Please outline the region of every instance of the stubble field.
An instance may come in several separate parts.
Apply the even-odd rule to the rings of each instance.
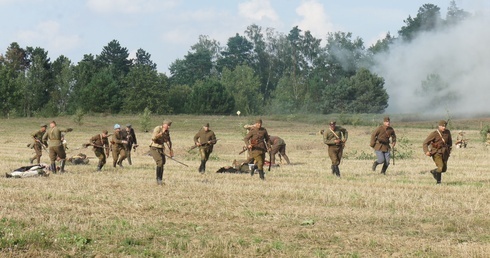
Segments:
[[[293,119],[274,120],[263,116],[264,126],[272,134],[284,138],[292,165],[282,165],[267,172],[265,181],[248,174],[219,174],[214,171],[246,156],[238,154],[243,145],[243,125],[253,121],[253,117],[226,117],[169,116],[173,123],[171,133],[176,159],[190,166],[186,167],[167,159],[163,187],[156,186],[154,160],[146,154],[152,134],[141,131],[138,117],[91,117],[83,118],[83,125],[77,127],[70,117],[56,118],[59,127],[73,127],[74,131],[66,135],[69,157],[82,152],[94,158],[93,150],[80,148],[92,136],[104,129],[111,130],[114,123],[133,123],[140,147],[133,154],[133,165],[113,170],[111,156],[102,172],[95,172],[97,160],[91,159],[89,165],[67,165],[65,174],[53,174],[46,178],[30,178],[16,179],[0,177],[0,256],[5,257],[297,257],[488,257],[490,253],[490,199],[489,150],[480,139],[478,121],[454,121],[450,128],[455,140],[458,129],[465,129],[470,142],[467,148],[453,150],[442,185],[437,185],[428,171],[434,168],[432,160],[422,154],[421,143],[435,127],[435,121],[409,123],[391,120],[399,139],[398,151],[403,159],[398,159],[389,168],[386,176],[371,171],[373,152],[368,145],[370,133],[376,126],[344,126],[350,134],[340,167],[342,178],[335,178],[330,171],[330,161],[318,130],[326,128],[327,120],[318,119],[313,123],[297,122]],[[25,145],[31,142],[29,136],[41,123],[48,123],[50,119],[31,118],[2,120],[0,158],[4,173],[27,164],[34,152]],[[187,152],[195,134],[205,121],[209,123],[219,139],[204,175],[198,174],[199,158],[197,151]],[[152,117],[151,128],[161,123],[164,117]],[[45,152],[41,161],[49,164],[48,156]]]

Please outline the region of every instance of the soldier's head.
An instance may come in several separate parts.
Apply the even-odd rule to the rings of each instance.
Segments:
[[[100,135],[104,138],[107,138],[108,136],[108,131],[107,130],[103,130],[102,133],[102,135]]]
[[[162,128],[166,129],[170,128],[170,127],[172,123],[172,121],[171,120],[165,119],[162,123]]]
[[[210,127],[209,123],[207,123],[203,125],[203,129],[206,131],[209,131],[209,127]]]
[[[56,122],[54,120],[50,122],[50,128],[52,128],[56,126]]]
[[[46,131],[47,127],[47,125],[45,124],[41,124],[40,129],[42,132]]]
[[[335,128],[336,126],[336,121],[335,120],[331,120],[329,123],[329,127],[331,128]]]
[[[438,127],[440,131],[444,131],[447,125],[447,122],[444,120],[440,120],[438,123]]]
[[[121,130],[121,126],[119,124],[115,124],[114,126],[114,130],[116,131],[120,131]]]
[[[390,122],[391,124],[390,119],[387,115],[385,118],[384,116],[383,124],[386,126],[390,126]]]
[[[262,119],[258,118],[257,120],[256,118],[254,125],[256,128],[260,128],[262,125]]]

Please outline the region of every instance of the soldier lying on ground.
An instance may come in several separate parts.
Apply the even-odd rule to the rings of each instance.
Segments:
[[[19,178],[32,177],[45,176],[45,177],[49,176],[50,172],[48,169],[50,167],[46,164],[38,164],[36,165],[24,166],[14,170],[14,171],[6,173],[6,177],[9,178]]]

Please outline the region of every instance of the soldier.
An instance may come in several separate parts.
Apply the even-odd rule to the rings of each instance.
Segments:
[[[437,184],[441,184],[442,174],[447,171],[447,163],[452,147],[452,139],[450,131],[446,129],[447,121],[441,120],[438,124],[438,128],[435,132],[430,133],[423,143],[423,150],[426,156],[432,157],[433,161],[434,161],[437,168],[430,171],[434,178],[437,182]],[[431,147],[429,150],[429,145]]]
[[[323,138],[324,144],[328,145],[328,153],[332,163],[331,167],[332,173],[338,177],[340,177],[339,163],[340,164],[345,144],[348,138],[348,133],[346,129],[342,127],[336,125],[336,121],[332,120],[329,124],[329,129],[323,132]]]
[[[131,152],[134,147],[135,150],[138,146],[136,137],[134,129],[133,129],[131,124],[127,124],[125,130],[121,131],[124,139],[126,139],[127,143],[128,144],[125,144],[127,158],[129,165],[132,165],[131,154]]]
[[[245,144],[250,151],[250,155],[254,160],[255,166],[257,169],[260,176],[260,179],[265,180],[265,174],[263,168],[264,163],[265,159],[265,152],[269,149],[271,145],[270,138],[266,129],[262,127],[262,120],[258,118],[255,122],[254,127],[250,128],[249,133],[245,136],[244,140]],[[255,169],[251,169],[251,174],[253,177]]]
[[[36,164],[40,164],[40,160],[42,155],[42,150],[46,148],[46,142],[43,142],[43,137],[46,131],[47,125],[43,123],[40,127],[40,130],[35,131],[30,135],[32,136],[34,141],[32,145],[31,144],[32,147],[35,151],[35,155],[31,158],[30,159],[30,164],[33,164],[33,160],[37,160]]]
[[[289,158],[286,154],[286,145],[285,141],[281,138],[277,136],[270,136],[270,140],[272,144],[270,161],[273,166],[275,163],[275,154],[279,153],[279,157],[282,163],[282,158],[283,156],[288,165],[289,164],[290,164]]]
[[[201,163],[198,171],[201,173],[205,173],[206,165],[207,160],[208,160],[211,153],[212,153],[214,144],[216,144],[217,140],[215,134],[209,127],[209,123],[206,123],[201,130],[199,130],[197,134],[194,137],[194,139],[195,145],[199,147],[199,149],[201,157]]]
[[[467,140],[468,141],[465,135],[465,132],[460,130],[457,136],[457,140],[455,144],[457,148],[466,148],[467,144]]]
[[[165,145],[166,143],[170,153],[170,157],[174,157],[173,156],[172,144],[169,131],[172,121],[168,120],[164,120],[161,126],[156,126],[153,131],[152,137],[152,141],[150,145],[150,154],[156,162],[156,177],[158,186],[163,184],[164,165],[166,161],[164,150],[165,152]]]
[[[121,131],[121,127],[119,124],[115,124],[114,127],[114,133],[112,136],[111,145],[112,145],[113,167],[116,167],[116,163],[119,167],[123,167],[122,163],[123,161],[126,157],[126,149],[124,145],[128,143],[127,142],[123,137]]]
[[[378,164],[384,164],[381,170],[381,174],[385,175],[388,167],[390,163],[390,154],[391,147],[395,147],[396,143],[396,135],[394,130],[391,126],[390,119],[389,117],[384,117],[383,124],[374,130],[371,136],[370,145],[373,149],[374,148],[377,159],[374,162],[372,166],[372,170],[375,171]],[[390,137],[392,146],[390,147]]]
[[[94,136],[90,139],[90,143],[93,147],[93,152],[94,150],[95,155],[99,160],[99,162],[97,166],[97,171],[101,171],[102,168],[106,163],[107,156],[109,155],[109,149],[108,132],[107,130],[103,130],[101,134],[98,134]]]
[[[56,159],[59,158],[60,160],[60,172],[63,173],[66,171],[64,169],[66,156],[65,149],[62,142],[62,137],[61,132],[70,132],[74,129],[71,128],[63,129],[58,128],[55,121],[51,121],[50,124],[50,128],[43,136],[42,141],[45,142],[49,139],[49,154],[51,163],[50,166],[50,170],[56,173]]]

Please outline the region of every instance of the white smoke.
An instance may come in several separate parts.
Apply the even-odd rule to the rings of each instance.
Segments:
[[[489,109],[490,85],[490,49],[488,45],[490,41],[489,16],[481,14],[467,19],[456,26],[439,31],[426,33],[421,35],[409,43],[397,43],[390,47],[389,53],[380,54],[375,57],[377,63],[371,70],[385,79],[385,87],[389,95],[389,106],[386,111],[390,113],[425,113],[429,114],[449,112],[453,114],[482,113],[488,113]],[[420,94],[421,84],[431,74],[438,74],[443,81],[448,84],[447,89],[428,95]],[[455,93],[456,99],[443,105],[432,103],[434,99],[449,92]]]

